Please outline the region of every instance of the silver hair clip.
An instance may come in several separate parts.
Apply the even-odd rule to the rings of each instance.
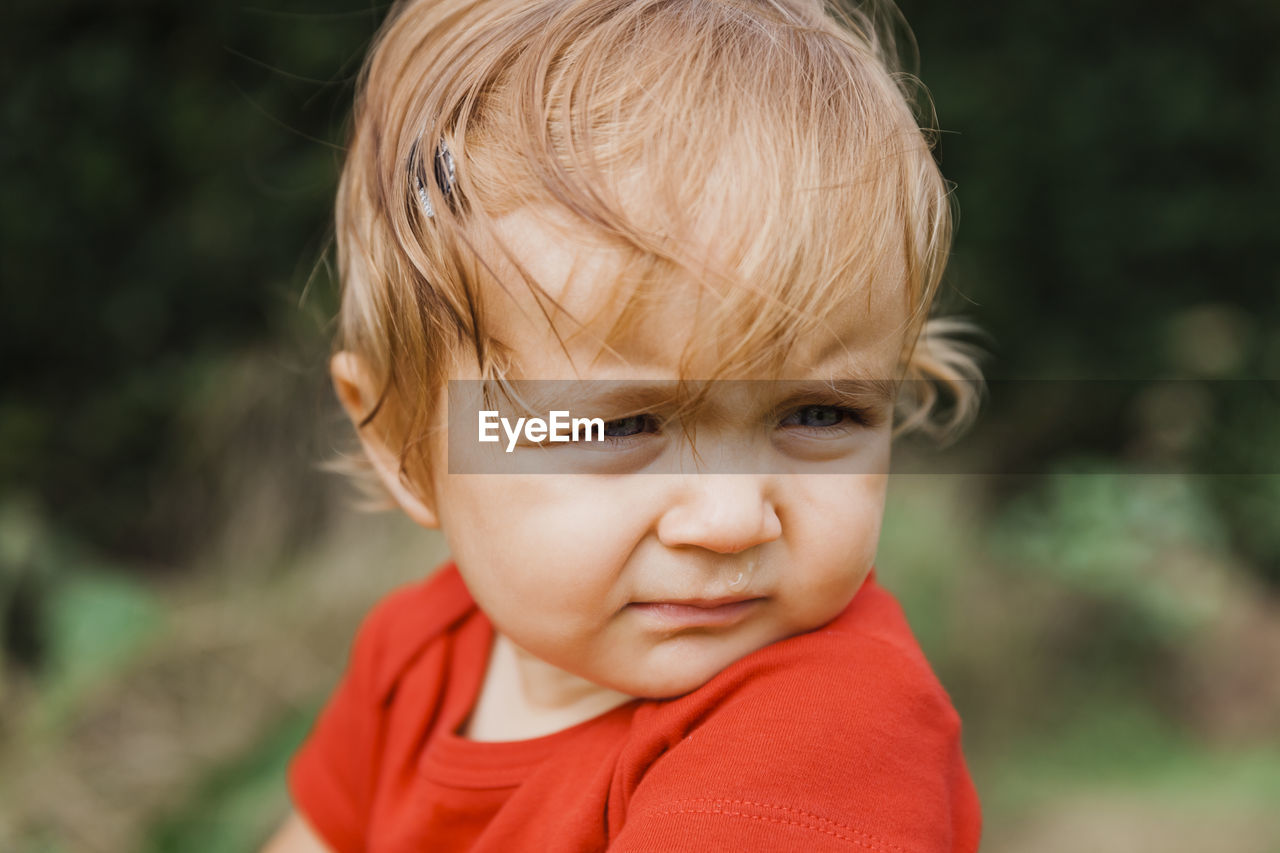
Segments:
[[[436,150],[433,166],[434,179],[443,196],[453,205],[452,193],[456,184],[456,167],[454,158],[446,142],[442,138]],[[429,218],[434,218],[435,212],[422,178],[421,164],[417,157],[417,145],[416,141],[410,151],[409,160],[409,172],[415,184],[417,195],[424,213]]]

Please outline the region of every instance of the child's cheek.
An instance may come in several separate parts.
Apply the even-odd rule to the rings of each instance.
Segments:
[[[544,592],[562,602],[575,591],[585,592],[610,585],[646,530],[653,477],[642,476],[614,478],[561,475],[467,475],[454,477],[444,515],[447,538],[459,563],[472,562],[471,571],[495,573],[510,588],[521,588],[536,596]]]
[[[797,572],[812,575],[809,580],[813,585],[827,589],[832,595],[843,593],[848,585],[858,586],[875,557],[883,514],[887,475],[867,475],[796,478],[791,510],[784,521],[784,536],[793,546],[792,560]]]

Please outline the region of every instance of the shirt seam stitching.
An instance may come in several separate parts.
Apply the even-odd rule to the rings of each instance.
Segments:
[[[885,839],[844,824],[798,808],[749,800],[728,798],[687,798],[676,801],[673,805],[709,804],[705,806],[684,809],[672,808],[657,813],[663,815],[686,814],[717,814],[796,826],[832,836],[877,853],[910,853],[906,849]],[[747,806],[777,811],[808,820],[803,821],[737,811],[711,806]],[[842,830],[847,836],[836,830]]]

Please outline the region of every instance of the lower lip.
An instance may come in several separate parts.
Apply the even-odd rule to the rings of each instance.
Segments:
[[[725,626],[733,624],[745,617],[754,606],[763,599],[757,598],[706,608],[691,605],[668,603],[632,603],[629,607],[662,624],[683,627]]]

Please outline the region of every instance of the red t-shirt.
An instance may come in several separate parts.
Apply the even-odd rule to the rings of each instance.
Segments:
[[[395,590],[372,611],[358,633],[347,672],[288,770],[294,804],[338,853],[452,851],[495,853],[592,851],[664,853],[723,851],[872,851],[898,853],[977,850],[980,830],[980,806],[961,752],[959,718],[920,651],[895,600],[870,577],[841,615],[817,630],[771,644],[735,662],[698,689],[671,700],[635,700],[560,732],[523,741],[478,743],[456,735],[478,697],[493,635],[491,624],[475,605],[453,563],[444,565],[432,578]]]

